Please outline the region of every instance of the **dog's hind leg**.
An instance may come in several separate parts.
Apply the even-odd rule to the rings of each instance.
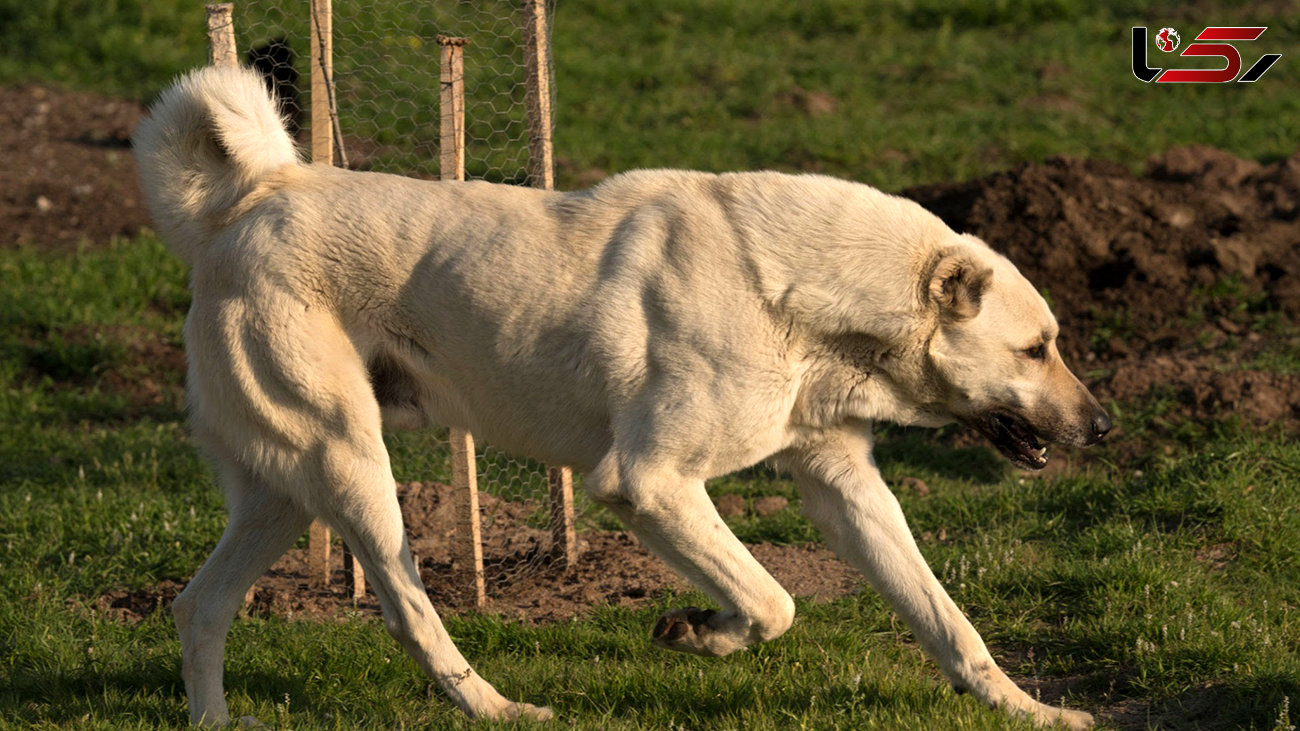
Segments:
[[[217,726],[229,721],[224,693],[222,667],[227,634],[231,623],[252,583],[280,556],[307,527],[310,518],[305,512],[288,500],[270,492],[245,470],[232,463],[217,465],[226,490],[229,513],[229,522],[215,550],[171,606],[182,644],[182,673],[189,702],[192,723]]]
[[[758,642],[774,639],[784,633],[793,622],[795,607],[791,597],[754,558],[722,521],[706,492],[702,479],[685,477],[673,469],[622,463],[617,452],[611,452],[584,480],[584,487],[596,500],[612,510],[643,544],[722,606],[722,612],[689,608],[666,613],[653,629],[653,642],[660,647],[707,656],[722,656]]]
[[[362,358],[331,312],[304,305],[265,287],[256,298],[201,297],[199,287],[186,331],[191,360],[190,383],[196,437],[210,453],[246,464],[268,487],[246,510],[233,503],[232,528],[196,581],[197,588],[181,603],[183,634],[211,641],[194,644],[195,673],[186,670],[187,688],[193,674],[191,704],[200,719],[225,715],[219,681],[221,647],[218,643],[244,589],[306,524],[306,515],[318,516],[343,536],[361,563],[381,605],[387,629],[465,712],[477,718],[550,717],[550,710],[507,700],[471,669],[448,635],[423,588],[408,547],[388,455],[382,437],[381,414]],[[303,509],[297,510],[269,496],[282,495]],[[222,599],[212,609],[202,606],[212,596]],[[195,631],[198,616],[209,626]]]
[[[991,706],[1022,714],[1041,725],[1063,724],[1075,730],[1092,726],[1091,715],[1039,703],[1014,684],[996,664],[980,636],[944,590],[918,550],[897,501],[877,471],[870,454],[872,442],[868,432],[844,432],[824,436],[820,443],[782,457],[800,486],[805,514],[822,530],[831,548],[853,566],[861,571],[912,630],[923,648],[937,663],[957,691],[970,693]]]
[[[471,717],[495,719],[522,717],[545,720],[553,716],[548,708],[509,701],[470,667],[445,630],[422,585],[407,542],[389,464],[381,442],[362,452],[355,451],[359,444],[336,445],[326,457],[326,472],[335,476],[337,497],[322,505],[323,518],[339,532],[360,561],[382,607],[386,627],[429,676],[435,678],[455,703]]]

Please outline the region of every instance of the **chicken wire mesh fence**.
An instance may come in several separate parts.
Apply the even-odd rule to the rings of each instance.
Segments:
[[[423,0],[366,3],[355,0],[333,0],[332,9],[333,81],[343,157],[348,167],[423,177],[439,176],[439,35],[466,38],[464,72],[466,177],[504,183],[536,184],[529,172],[529,144],[526,105],[527,84],[521,3],[497,0],[428,2]],[[234,28],[242,60],[274,79],[283,108],[301,142],[310,131],[312,28],[307,3],[297,0],[262,0],[234,5]],[[543,4],[548,18],[553,5]]]
[[[479,445],[475,457],[478,491],[484,585],[489,598],[507,593],[511,584],[524,577],[564,570],[556,560],[554,530],[546,465],[492,447]],[[386,436],[398,478],[398,497],[408,524],[408,539],[427,587],[436,587],[437,599],[451,606],[469,606],[475,603],[458,554],[460,536],[455,507],[457,499],[446,429],[432,432],[392,432]],[[592,531],[622,530],[615,517],[592,502],[578,489],[574,495],[576,537],[580,546]]]
[[[375,5],[354,0],[314,1],[264,0],[234,4],[232,22],[238,59],[261,72],[275,94],[290,131],[301,145],[311,141],[316,158],[321,157],[320,136],[326,136],[332,162],[348,167],[429,178],[454,177],[446,172],[447,76],[439,77],[450,37],[457,39],[462,124],[464,178],[550,187],[549,130],[544,157],[537,147],[536,117],[541,114],[550,125],[549,18],[554,8],[551,0],[456,2],[397,1]],[[569,531],[612,527],[612,519],[580,494],[561,500],[554,469],[481,444],[474,457],[481,536],[481,580],[489,595],[523,575],[566,563],[557,500],[570,505]],[[475,570],[463,549],[468,537],[448,507],[458,500],[453,454],[444,428],[432,437],[425,434],[420,476],[398,486],[407,520],[443,523],[419,526],[422,539],[411,543],[422,569]],[[324,576],[331,575],[327,541],[323,550]],[[353,585],[356,596],[365,586],[358,567]],[[531,44],[545,44],[547,52],[539,57]],[[318,101],[331,113],[323,116],[312,105]],[[313,64],[328,71],[313,78]],[[538,93],[546,96],[547,103],[537,106]],[[532,78],[526,58],[533,53]],[[352,578],[345,556],[344,572]],[[580,545],[570,534],[570,547]]]

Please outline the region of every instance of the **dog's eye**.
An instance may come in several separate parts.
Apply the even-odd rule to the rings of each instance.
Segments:
[[[1023,354],[1033,360],[1042,361],[1046,359],[1046,351],[1044,343],[1040,343],[1024,350]]]

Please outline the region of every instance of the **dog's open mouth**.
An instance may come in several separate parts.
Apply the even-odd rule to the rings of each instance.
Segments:
[[[973,426],[985,436],[1002,454],[1019,467],[1031,470],[1039,470],[1044,468],[1048,462],[1046,446],[1041,442],[1039,436],[1025,419],[1014,414],[1001,411],[993,411],[985,414],[973,421]]]

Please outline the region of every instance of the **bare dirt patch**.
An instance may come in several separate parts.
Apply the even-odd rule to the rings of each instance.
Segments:
[[[581,532],[582,556],[577,566],[565,571],[551,556],[550,533],[528,527],[525,521],[535,508],[528,502],[508,503],[480,493],[481,508],[494,517],[494,526],[484,534],[484,565],[489,600],[485,610],[530,623],[554,622],[577,616],[598,605],[641,607],[666,595],[687,590],[688,585],[627,533],[612,531]],[[399,484],[398,493],[410,544],[428,594],[439,611],[465,611],[475,606],[465,568],[457,565],[451,548],[456,537],[452,488],[438,482]],[[354,612],[377,616],[380,608],[373,593],[354,603],[343,591],[344,569],[340,550],[331,552],[333,583],[321,588],[308,573],[305,549],[292,549],[256,582],[248,612],[256,615],[314,619],[349,616]],[[750,545],[754,556],[794,595],[825,601],[856,592],[863,584],[862,577],[821,546]],[[167,580],[157,586],[133,591],[116,590],[97,598],[95,607],[129,622],[137,620],[169,605],[184,584]]]
[[[147,224],[147,215],[137,181],[136,166],[129,147],[129,135],[143,112],[139,104],[81,92],[69,92],[41,86],[0,87],[0,153],[5,161],[5,174],[0,176],[0,247],[27,243],[46,248],[70,248],[79,242],[104,243],[116,235],[131,235]]]

